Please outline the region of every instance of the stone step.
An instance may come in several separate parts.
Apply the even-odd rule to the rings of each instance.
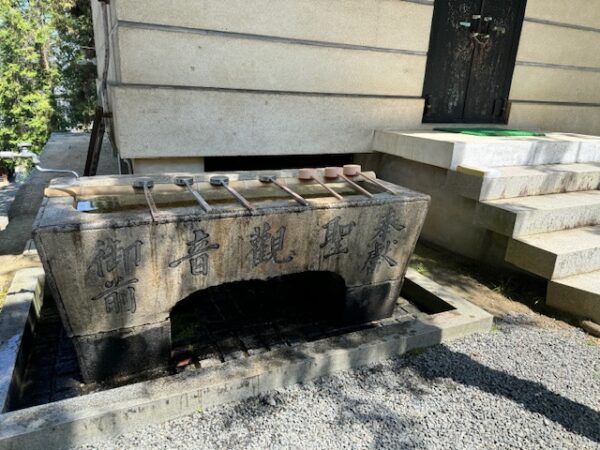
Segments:
[[[383,130],[376,131],[373,143],[373,150],[447,169],[456,170],[457,166],[462,165],[484,168],[515,166],[535,166],[553,164],[563,164],[600,162],[600,137],[563,133],[549,133],[541,137],[487,137],[423,130],[412,131],[402,130]]]
[[[600,190],[552,194],[481,202],[477,205],[474,221],[478,225],[503,235],[513,237],[563,230],[594,225],[600,225]]]
[[[529,272],[547,279],[558,279],[589,272],[600,270],[600,226],[592,226],[566,230],[531,235],[509,240],[505,259],[514,265]]]
[[[546,301],[548,305],[560,310],[568,312],[585,319],[590,319],[596,323],[600,324],[600,271],[595,271],[558,280],[549,281]]]
[[[576,163],[572,164],[557,164],[534,166],[516,166],[502,167],[477,171],[467,167],[459,166],[456,171],[448,171],[447,184],[448,188],[467,198],[483,201],[567,192],[594,190],[600,188],[600,163]]]

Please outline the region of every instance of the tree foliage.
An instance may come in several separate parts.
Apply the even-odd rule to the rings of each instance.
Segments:
[[[54,0],[54,28],[56,32],[56,42],[54,46],[54,53],[59,71],[58,90],[55,94],[56,104],[55,129],[88,128],[93,118],[96,101],[96,66],[94,62],[95,53],[90,0]]]
[[[95,101],[95,67],[91,61],[93,57],[93,38],[89,0],[0,0],[0,150],[12,150],[20,142],[26,141],[32,143],[34,150],[40,151],[52,130],[88,126]]]

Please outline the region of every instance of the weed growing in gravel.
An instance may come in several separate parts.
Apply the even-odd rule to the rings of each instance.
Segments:
[[[423,263],[420,262],[416,264],[414,268],[419,274],[424,274],[428,272],[426,268]]]

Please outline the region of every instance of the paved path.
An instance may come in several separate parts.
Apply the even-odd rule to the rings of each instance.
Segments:
[[[25,256],[21,255],[29,238],[30,239],[32,226],[43,198],[43,192],[50,180],[61,175],[34,171],[19,189],[11,206],[9,214],[10,221],[6,229],[0,232],[0,306],[2,300],[1,295],[2,291],[6,290],[16,269],[40,265],[37,257]],[[89,134],[83,133],[54,133],[46,145],[40,158],[42,167],[70,169],[82,174],[85,164],[89,139]],[[117,167],[108,143],[104,145],[99,164],[99,173],[103,174],[116,173]]]

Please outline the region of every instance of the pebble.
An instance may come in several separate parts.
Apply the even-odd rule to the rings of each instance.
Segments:
[[[151,426],[102,442],[81,446],[78,450],[147,449],[303,449],[455,449],[600,449],[600,346],[591,341],[589,336],[577,329],[560,330],[536,327],[520,315],[497,323],[495,332],[476,334],[442,345],[432,347],[419,354],[406,355],[373,366],[345,372],[241,402],[221,406],[159,425]]]

